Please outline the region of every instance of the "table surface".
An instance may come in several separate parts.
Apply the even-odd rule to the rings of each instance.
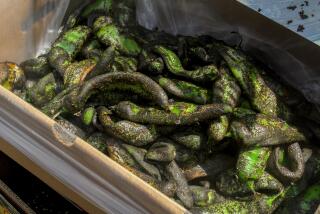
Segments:
[[[240,2],[248,6],[275,21],[305,37],[319,45],[320,45],[320,0],[237,0]]]

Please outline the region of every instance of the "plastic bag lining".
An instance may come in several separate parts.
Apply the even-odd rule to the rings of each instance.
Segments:
[[[244,26],[232,24],[237,17],[233,17],[233,11],[226,8],[230,14],[226,17],[222,17],[220,11],[213,6],[218,1],[213,1],[201,0],[197,1],[187,0],[163,0],[159,1],[149,0],[136,0],[137,4],[137,19],[139,24],[149,29],[158,29],[176,35],[187,35],[191,36],[204,35],[211,35],[218,40],[222,40],[231,45],[239,44],[241,40],[241,48],[261,61],[268,62],[268,66],[273,70],[286,82],[301,92],[311,102],[318,105],[320,104],[320,63],[318,70],[311,69],[288,52],[293,46],[299,46],[299,44],[292,43],[289,39],[282,44],[276,44],[259,38],[255,33],[254,29],[248,29],[248,26]]]

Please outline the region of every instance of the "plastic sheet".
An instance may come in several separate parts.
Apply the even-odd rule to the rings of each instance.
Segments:
[[[52,42],[57,36],[65,13],[68,7],[69,0],[12,0],[10,1],[0,1],[0,14],[6,14],[1,17],[0,24],[1,28],[0,37],[1,50],[0,51],[0,61],[7,61],[5,60],[20,62],[28,58],[34,57],[43,53],[49,48]]]
[[[273,70],[285,81],[303,93],[308,100],[316,104],[320,105],[320,65],[314,57],[315,53],[318,56],[320,48],[316,52],[312,52],[310,48],[305,45],[309,42],[291,32],[282,34],[282,30],[278,30],[273,26],[280,27],[275,24],[276,23],[265,25],[267,19],[253,11],[251,16],[241,14],[239,3],[228,0],[224,1],[220,1],[200,0],[196,1],[188,0],[163,0],[159,1],[149,0],[137,0],[137,18],[140,24],[150,29],[157,27],[158,29],[163,30],[172,34],[191,35],[197,35],[204,34],[211,35],[217,39],[222,40],[232,45],[241,44],[242,49],[264,62],[268,62],[268,66]],[[305,62],[312,59],[314,64]],[[317,50],[317,47],[312,48]],[[305,59],[307,57],[311,58]]]

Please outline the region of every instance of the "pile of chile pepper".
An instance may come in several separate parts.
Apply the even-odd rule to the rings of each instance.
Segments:
[[[320,202],[320,152],[317,142],[320,137],[320,115],[316,108],[294,89],[282,83],[270,69],[246,55],[237,47],[231,47],[208,36],[175,36],[156,30],[145,29],[136,22],[135,5],[133,0],[98,0],[73,12],[64,25],[58,38],[47,53],[19,64],[8,62],[0,63],[0,84],[38,108],[72,133],[77,135],[143,180],[194,213],[314,213]]]

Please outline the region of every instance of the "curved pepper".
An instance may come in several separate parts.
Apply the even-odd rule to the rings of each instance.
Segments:
[[[64,76],[65,71],[71,63],[75,57],[81,50],[85,42],[88,38],[91,32],[90,28],[86,26],[78,26],[76,27],[71,29],[65,32],[56,40],[52,46],[52,48],[49,53],[48,58],[51,65],[52,66],[62,75],[60,76]]]
[[[115,72],[98,76],[91,79],[87,81],[81,86],[77,88],[70,93],[65,101],[65,105],[68,110],[72,112],[76,112],[82,109],[85,104],[90,97],[91,96],[99,91],[105,91],[112,90],[116,89],[124,91],[131,91],[141,96],[149,99],[153,101],[159,105],[164,108],[168,108],[168,98],[166,94],[162,88],[150,78],[140,73],[136,72],[129,73],[119,72]]]
[[[280,160],[280,154],[281,150],[280,147],[276,147],[273,151],[271,155],[271,157],[269,161],[269,167],[271,172],[275,174],[278,178],[280,180],[287,183],[294,182],[300,179],[302,176],[304,172],[305,165],[302,151],[300,147],[299,143],[294,143],[290,145],[289,145],[287,149],[288,160],[287,161],[292,168],[292,170],[283,165]]]
[[[159,85],[165,90],[169,93],[179,98],[199,104],[205,104],[209,102],[210,96],[209,91],[205,89],[191,83],[183,81],[173,79],[169,79],[164,77],[159,77],[158,80]]]
[[[114,107],[117,114],[121,117],[128,120],[136,122],[143,123],[162,125],[188,125],[212,119],[218,117],[223,114],[228,113],[232,111],[231,107],[223,104],[219,104],[197,105],[190,103],[177,102],[169,105],[169,112],[153,108],[144,108],[136,105],[128,101],[123,101]]]
[[[235,78],[236,78],[241,87],[243,91],[247,96],[250,100],[253,107],[258,111],[264,114],[273,116],[277,116],[286,120],[290,120],[293,116],[291,112],[285,104],[279,100],[277,96],[267,85],[259,73],[258,68],[252,63],[248,59],[245,55],[236,50],[226,46],[219,45],[218,48],[220,53],[228,65]]]
[[[0,85],[1,85],[8,90],[13,91],[14,89],[18,89],[23,88],[26,80],[24,72],[17,64],[9,62],[3,62],[1,63],[0,64]]]
[[[163,59],[169,71],[174,74],[178,76],[184,77],[198,82],[211,82],[216,79],[219,73],[219,72],[215,65],[208,65],[192,71],[188,71],[184,69],[177,55],[172,51],[168,49],[163,46],[156,46],[154,49],[155,52],[162,56]]]
[[[252,145],[261,146],[269,146],[303,141],[307,140],[303,133],[302,133],[295,127],[290,125],[284,121],[278,118],[261,114],[255,114],[251,113],[237,116],[241,116],[233,121],[232,122],[230,128],[233,138],[237,141],[242,143],[246,146],[254,146]]]
[[[148,144],[154,141],[158,136],[156,129],[154,126],[146,126],[135,123],[128,121],[120,121],[116,122],[112,121],[112,120],[109,115],[110,114],[109,110],[103,107],[102,107],[98,109],[98,117],[100,122],[103,127],[105,132],[126,142],[132,145],[137,146],[143,146]]]

